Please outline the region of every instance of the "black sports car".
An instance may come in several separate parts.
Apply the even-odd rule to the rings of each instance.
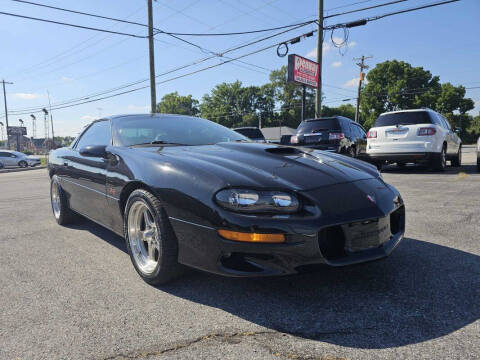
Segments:
[[[116,116],[96,121],[86,128],[70,147],[52,151],[49,163],[52,209],[58,224],[67,224],[79,213],[124,237],[133,265],[143,279],[152,284],[165,283],[181,273],[182,264],[215,273],[233,276],[262,276],[292,274],[311,264],[324,264],[340,266],[378,259],[389,255],[403,237],[405,226],[405,211],[402,199],[397,190],[384,182],[376,168],[370,164],[340,155],[304,148],[251,142],[242,135],[208,120],[188,116],[155,114]]]

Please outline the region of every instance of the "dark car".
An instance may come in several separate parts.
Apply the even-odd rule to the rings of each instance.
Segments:
[[[72,221],[80,214],[123,236],[134,267],[144,280],[153,284],[164,283],[179,275],[184,265],[223,275],[238,276],[263,276],[293,274],[311,264],[348,265],[382,258],[390,254],[403,238],[405,226],[405,211],[402,198],[394,187],[385,183],[373,165],[337,154],[317,151],[313,149],[250,142],[244,136],[211,121],[188,116],[155,114],[117,116],[95,121],[83,131],[70,147],[55,150],[50,153],[49,170],[51,181],[51,204],[56,221],[63,225]]]
[[[243,135],[253,141],[258,142],[266,142],[265,138],[262,132],[259,128],[255,127],[241,127],[239,128],[234,128],[233,130]]]
[[[303,120],[298,127],[295,135],[291,137],[291,144],[317,149],[344,154],[353,157],[365,157],[367,140],[366,133],[362,126],[346,117],[338,116],[333,117],[329,117],[314,119]]]

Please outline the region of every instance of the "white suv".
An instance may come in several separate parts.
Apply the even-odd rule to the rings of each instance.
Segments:
[[[446,160],[451,160],[452,166],[461,166],[461,141],[457,134],[452,129],[447,119],[440,114],[430,109],[415,109],[390,112],[381,114],[367,134],[367,156],[371,162],[380,167],[385,163],[395,163],[399,166],[403,166],[407,163],[425,163],[438,170],[445,170]]]

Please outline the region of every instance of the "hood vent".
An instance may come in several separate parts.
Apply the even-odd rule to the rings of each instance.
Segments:
[[[296,148],[292,147],[271,147],[273,148],[268,148],[264,150],[266,151],[273,154],[282,155],[295,155],[303,153],[303,152]]]

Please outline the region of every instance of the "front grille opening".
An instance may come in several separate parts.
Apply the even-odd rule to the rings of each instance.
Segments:
[[[402,206],[390,214],[390,225],[391,233],[394,235],[405,230],[405,208],[406,207]]]
[[[255,259],[262,260],[269,260],[273,259],[273,256],[266,254],[258,254],[236,253],[232,253],[222,257],[220,261],[222,265],[226,268],[236,271],[247,272],[262,272],[263,270],[261,267],[257,266],[248,260],[255,261]]]
[[[341,226],[333,226],[325,228],[320,231],[318,240],[321,253],[327,260],[331,260],[339,258],[346,256],[345,249],[345,236]]]
[[[272,148],[268,148],[264,151],[266,151],[273,154],[284,155],[293,155],[301,153],[302,152],[298,149],[293,147],[274,147]]]

